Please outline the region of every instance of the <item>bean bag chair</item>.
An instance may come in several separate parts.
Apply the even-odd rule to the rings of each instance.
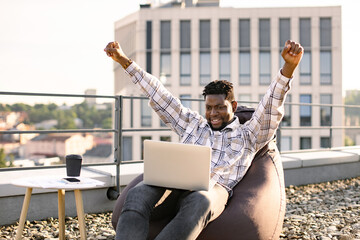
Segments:
[[[197,238],[199,240],[227,240],[242,239],[246,240],[265,239],[279,239],[282,228],[285,212],[285,207],[286,201],[283,170],[279,152],[274,139],[257,153],[248,171],[240,182],[233,188],[233,195],[230,199],[223,213],[216,219],[208,224],[207,226]],[[112,217],[112,224],[115,230],[128,190],[142,181],[143,176],[139,175],[123,190],[116,202]],[[152,219],[150,223],[150,229],[148,239],[154,239],[161,230],[173,218],[171,216],[161,219]],[[239,121],[243,123],[249,119],[255,109],[239,106],[235,114],[239,117]]]

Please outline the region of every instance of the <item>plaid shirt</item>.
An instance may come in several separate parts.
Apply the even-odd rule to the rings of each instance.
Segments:
[[[289,79],[281,75],[280,71],[270,85],[266,93],[259,104],[251,119],[244,124],[240,124],[238,120],[233,121],[220,131],[213,131],[205,118],[198,113],[187,108],[182,105],[179,99],[175,98],[161,83],[158,79],[142,69],[134,62],[125,70],[135,84],[139,85],[143,92],[150,100],[150,105],[160,117],[162,121],[180,136],[182,143],[210,146],[212,149],[211,172],[211,186],[217,183],[223,186],[231,193],[232,188],[241,180],[249,168],[256,153],[273,138],[284,113],[284,109],[283,105],[286,93],[290,88]]]

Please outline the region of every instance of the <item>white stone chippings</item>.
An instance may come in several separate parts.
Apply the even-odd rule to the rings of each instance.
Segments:
[[[287,201],[286,214],[280,239],[341,240],[360,240],[360,177],[357,178],[317,184],[312,184],[304,186],[291,186],[286,189]],[[115,232],[112,227],[111,222],[111,213],[103,213],[101,214],[86,214],[86,219],[87,239],[115,239]],[[50,218],[42,221],[27,221],[24,230],[23,239],[45,239],[50,240],[59,238],[58,223],[57,219]],[[77,218],[66,217],[66,239],[80,239]],[[0,226],[0,239],[14,239],[16,234],[17,224],[6,226]]]

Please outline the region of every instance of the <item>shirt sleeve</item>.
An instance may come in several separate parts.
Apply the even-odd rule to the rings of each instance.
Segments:
[[[287,92],[289,91],[291,87],[290,85],[291,79],[284,77],[279,70],[279,71],[275,78],[271,83],[266,93],[260,102],[253,115],[251,119],[247,122],[244,125],[245,134],[247,135],[247,140],[251,142],[247,145],[252,147],[255,153],[268,143],[273,138],[280,123],[283,117],[284,113],[284,103]]]
[[[134,62],[124,71],[131,77],[134,84],[138,85],[142,91],[149,99],[149,104],[153,109],[159,116],[163,122],[179,135],[182,136],[191,120],[196,120],[200,121],[201,116],[197,113],[183,106],[178,98],[175,98],[162,84],[156,77],[148,73],[142,69]]]

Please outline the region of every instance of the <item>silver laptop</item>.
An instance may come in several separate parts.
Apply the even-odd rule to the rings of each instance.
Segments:
[[[195,145],[167,142],[148,140],[144,140],[144,183],[150,185],[172,188],[190,190],[209,190],[210,180],[211,147]]]

